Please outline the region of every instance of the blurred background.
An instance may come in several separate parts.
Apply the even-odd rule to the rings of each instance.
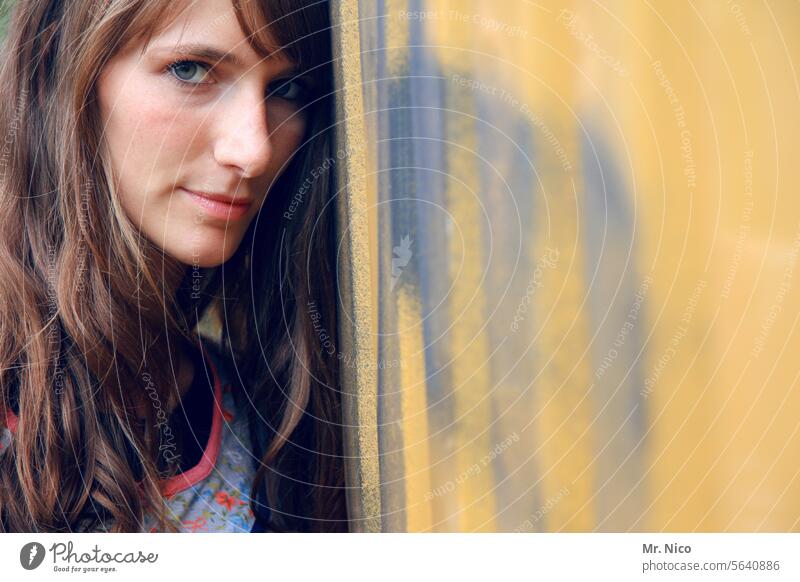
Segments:
[[[800,162],[800,80],[800,3],[793,1],[708,0],[695,2],[472,0],[342,0],[333,3],[342,146],[348,153],[340,199],[343,245],[340,259],[343,368],[347,402],[351,482],[359,487],[350,500],[357,530],[378,531],[800,531],[800,264]]]

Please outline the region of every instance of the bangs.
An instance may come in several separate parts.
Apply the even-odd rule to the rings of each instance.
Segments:
[[[314,75],[322,76],[324,67],[330,64],[330,31],[327,0],[231,0],[241,28],[254,50],[265,57],[274,53],[296,62],[301,71],[309,71]]]
[[[319,87],[326,85],[329,77],[331,42],[328,0],[230,0],[240,28],[251,46],[260,56],[266,58],[273,54],[295,62],[301,72],[316,78]],[[116,20],[124,13],[135,10],[134,18],[126,18],[129,24],[117,39],[119,47],[136,38],[144,38],[144,50],[158,33],[169,27],[193,2],[189,0],[172,0],[168,2],[110,2],[103,19]]]
[[[118,46],[123,46],[134,39],[144,37],[144,51],[149,45],[152,38],[170,26],[190,4],[187,0],[179,1],[175,0],[170,2],[144,2],[135,6],[135,17],[128,19],[129,23],[118,41]],[[113,21],[120,16],[114,12],[125,12],[131,9],[131,6],[126,6],[121,3],[111,2],[103,18]]]

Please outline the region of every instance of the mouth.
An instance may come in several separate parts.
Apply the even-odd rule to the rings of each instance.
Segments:
[[[197,192],[183,188],[178,188],[188,195],[189,199],[202,209],[207,216],[224,220],[236,220],[245,216],[253,204],[253,200],[238,198],[225,194]]]

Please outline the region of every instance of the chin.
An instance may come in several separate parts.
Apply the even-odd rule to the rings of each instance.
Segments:
[[[188,267],[210,268],[217,267],[228,261],[233,255],[233,253],[223,255],[219,253],[206,255],[195,257],[195,259],[188,262],[183,261]]]
[[[173,248],[169,253],[172,257],[188,267],[201,268],[211,268],[219,266],[228,261],[235,253],[239,245],[230,243],[226,244],[194,246],[192,247],[181,245],[177,248]]]

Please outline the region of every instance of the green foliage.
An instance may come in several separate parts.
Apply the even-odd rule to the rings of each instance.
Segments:
[[[8,17],[12,7],[15,0],[0,0],[0,40],[2,40],[5,36]]]

